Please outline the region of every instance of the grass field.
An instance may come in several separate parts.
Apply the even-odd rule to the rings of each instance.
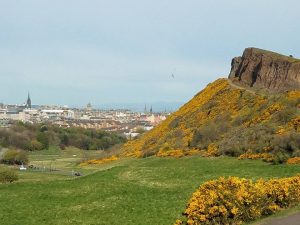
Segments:
[[[41,173],[38,179],[28,180],[12,184],[0,184],[0,220],[2,225],[12,225],[21,224],[25,225],[40,224],[90,224],[117,225],[131,224],[172,225],[176,218],[180,218],[187,201],[195,190],[202,182],[222,176],[237,176],[255,179],[262,177],[266,178],[291,176],[300,172],[300,166],[282,165],[271,165],[258,161],[245,160],[243,161],[232,158],[223,157],[217,158],[208,158],[190,157],[178,159],[170,158],[151,158],[142,159],[125,159],[101,166],[87,168],[91,174],[79,178],[59,177],[56,181],[52,176],[50,180],[46,179],[54,174]]]
[[[87,159],[103,157],[104,155],[103,151],[92,151],[94,150],[86,151],[71,147],[63,151],[56,147],[52,147],[48,150],[44,150],[40,151],[30,152],[29,157],[30,164],[39,169],[34,169],[28,170],[24,172],[19,171],[19,176],[20,180],[17,182],[32,181],[42,181],[64,179],[72,177],[72,172],[76,171],[81,173],[85,175],[89,174],[98,170],[98,168],[92,167],[86,168],[82,168],[78,166],[80,162]]]

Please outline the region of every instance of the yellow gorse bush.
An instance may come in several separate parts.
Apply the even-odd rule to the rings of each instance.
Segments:
[[[180,224],[197,225],[203,224],[207,225],[226,224],[230,225],[241,224],[256,219],[262,216],[272,214],[282,208],[286,208],[300,203],[300,175],[288,178],[265,180],[259,180],[255,182],[251,180],[235,177],[226,178],[222,177],[216,180],[206,182],[199,187],[194,193],[189,201],[185,211],[186,220],[184,221],[178,220],[174,223],[178,225]]]
[[[287,160],[287,164],[300,164],[300,157],[292,157],[294,158],[290,158]]]
[[[245,153],[239,156],[238,159],[262,159],[267,162],[272,162],[274,160],[274,156],[272,154],[268,153],[252,153],[248,151],[248,152]]]
[[[282,108],[282,106],[280,104],[276,103],[267,108],[267,109],[262,112],[262,114],[245,123],[245,126],[249,126],[255,124],[261,123],[266,121],[270,119],[273,114],[281,110]]]
[[[300,132],[300,116],[296,117],[296,118],[292,120],[288,123],[289,127],[292,127],[295,131]]]
[[[156,155],[156,156],[161,157],[167,157],[169,156],[179,158],[184,156],[185,155],[183,151],[184,150],[180,150],[178,149],[176,150],[167,150],[169,151],[160,150]]]
[[[120,158],[114,155],[113,156],[106,158],[98,159],[94,159],[86,161],[80,164],[80,166],[84,166],[92,164],[102,164],[118,160]]]

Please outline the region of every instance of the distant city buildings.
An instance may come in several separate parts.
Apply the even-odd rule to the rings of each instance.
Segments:
[[[151,105],[149,112],[146,106],[143,113],[124,109],[120,110],[103,110],[93,109],[92,104],[88,103],[84,109],[76,108],[70,108],[67,106],[51,106],[47,105],[37,106],[33,105],[29,93],[28,94],[26,103],[19,105],[10,105],[0,104],[0,127],[8,127],[12,121],[19,121],[31,123],[48,123],[55,124],[61,127],[79,127],[84,128],[99,129],[121,133],[125,135],[129,138],[133,138],[144,132],[149,130],[167,118],[169,114],[165,112],[161,113],[154,113]]]

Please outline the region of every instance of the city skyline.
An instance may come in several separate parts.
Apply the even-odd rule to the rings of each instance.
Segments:
[[[176,110],[185,103],[181,102],[162,102],[140,103],[109,103],[105,104],[97,103],[93,104],[89,101],[85,102],[87,103],[82,105],[76,104],[78,105],[60,104],[54,104],[40,103],[38,104],[31,101],[31,95],[29,91],[27,93],[27,98],[22,102],[17,103],[13,102],[8,102],[0,101],[0,104],[9,105],[21,106],[25,106],[30,105],[30,107],[29,108],[38,106],[55,106],[73,108],[85,108],[89,106],[90,105],[93,109],[102,110],[110,110],[119,109],[117,110],[128,109],[134,111],[141,112],[145,111],[145,108],[147,109],[146,111],[151,111],[151,109],[155,112],[172,112]]]

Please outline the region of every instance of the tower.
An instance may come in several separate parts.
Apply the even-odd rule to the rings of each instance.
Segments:
[[[153,112],[152,106],[151,104],[150,113],[151,115]]]
[[[92,111],[92,106],[90,102],[89,102],[86,107],[87,112],[88,111]]]
[[[145,103],[144,111],[145,115],[147,112],[147,107]]]
[[[30,94],[28,91],[28,97],[26,103],[26,108],[30,108],[31,110],[31,103]]]

